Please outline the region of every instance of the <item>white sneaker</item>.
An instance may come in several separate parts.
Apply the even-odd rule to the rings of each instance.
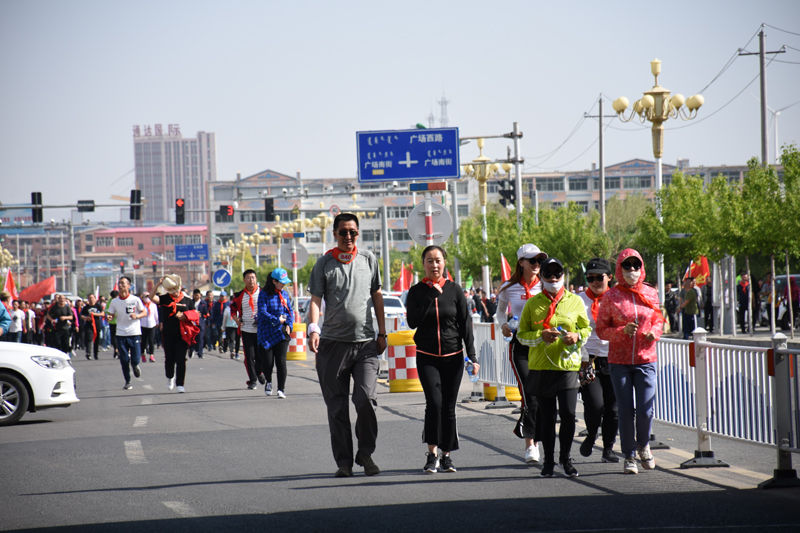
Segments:
[[[177,388],[177,392],[180,393],[185,393],[185,389],[184,386],[178,386]]]
[[[638,447],[638,454],[643,468],[647,470],[651,470],[655,468],[655,463],[654,458],[651,452],[648,444],[644,448]]]
[[[624,474],[638,474],[638,469],[635,457],[630,457],[625,459],[624,464],[624,471],[623,469]]]
[[[540,453],[538,448],[538,444],[533,444],[526,449],[525,456],[525,462],[530,464],[534,464],[540,462]]]
[[[280,399],[285,399],[286,397],[285,393],[283,391],[279,390],[277,392],[277,397]]]
[[[265,393],[267,396],[271,396],[272,394],[272,384],[271,382],[267,382],[265,388]]]
[[[174,387],[175,378],[173,377],[174,378],[169,378],[167,381],[167,386],[168,390],[172,390]]]

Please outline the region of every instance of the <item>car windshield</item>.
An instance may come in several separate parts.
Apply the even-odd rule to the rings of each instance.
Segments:
[[[384,297],[384,308],[387,310],[391,308],[395,308],[399,310],[403,310],[403,305],[400,299],[395,297]]]

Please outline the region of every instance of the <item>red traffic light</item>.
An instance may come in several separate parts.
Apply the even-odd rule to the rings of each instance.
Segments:
[[[176,206],[179,207],[183,207],[185,203],[184,199],[180,198],[178,199],[176,199]]]
[[[152,266],[155,266],[153,267],[157,266],[157,261],[152,261]]]

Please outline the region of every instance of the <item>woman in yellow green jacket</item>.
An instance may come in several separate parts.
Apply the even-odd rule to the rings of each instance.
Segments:
[[[542,421],[541,425],[544,460],[541,476],[552,477],[555,468],[554,452],[556,436],[557,403],[561,421],[559,434],[560,448],[559,462],[566,476],[574,477],[578,474],[569,457],[575,431],[575,415],[579,385],[578,372],[581,366],[581,348],[590,336],[592,329],[581,298],[564,289],[564,272],[562,263],[558,259],[550,258],[541,263],[542,292],[527,301],[521,317],[517,337],[521,344],[529,347],[528,359],[530,372],[525,385],[536,396],[540,406]]]

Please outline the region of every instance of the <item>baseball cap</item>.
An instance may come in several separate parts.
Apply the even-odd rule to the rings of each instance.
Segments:
[[[586,274],[611,274],[612,272],[610,264],[606,259],[600,258],[592,258],[588,263],[586,267]]]
[[[518,260],[524,258],[531,258],[535,257],[539,255],[544,255],[547,259],[548,255],[540,250],[536,245],[532,244],[525,244],[519,248],[517,252],[517,256]]]
[[[553,273],[563,273],[563,264],[558,259],[554,258],[549,258],[541,263],[541,269],[540,271],[543,277]]]
[[[291,279],[289,278],[286,270],[282,268],[277,268],[272,271],[271,276],[274,279],[283,284],[291,283]]]

